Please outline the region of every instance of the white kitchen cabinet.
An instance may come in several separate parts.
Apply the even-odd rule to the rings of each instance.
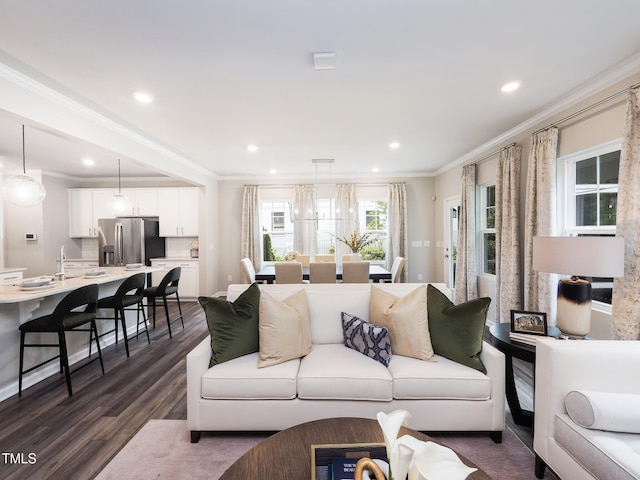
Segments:
[[[195,188],[177,188],[173,189],[158,189],[158,211],[160,236],[167,237],[194,237],[198,236],[198,190]]]
[[[23,279],[23,271],[6,271],[4,272],[0,272],[0,285],[11,285]]]
[[[114,192],[110,189],[69,189],[69,236],[75,238],[98,237],[98,218],[116,218],[111,210],[110,205]]]
[[[129,188],[127,189],[123,189],[122,192],[130,201],[132,205],[131,211],[126,213],[126,215],[139,216],[158,216],[158,190],[154,188],[139,188],[135,189]]]
[[[199,295],[199,264],[197,259],[184,259],[178,260],[166,259],[151,259],[152,267],[161,267],[163,270],[152,273],[152,282],[153,286],[157,286],[165,275],[172,269],[176,267],[181,267],[181,273],[179,283],[179,288],[178,293],[181,299],[196,299]]]

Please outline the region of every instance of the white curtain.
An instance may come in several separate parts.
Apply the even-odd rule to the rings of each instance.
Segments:
[[[640,340],[640,232],[638,224],[638,214],[640,207],[640,88],[630,89],[627,95],[627,114],[625,122],[619,169],[616,235],[625,238],[625,255],[624,276],[614,279],[612,306],[613,325],[612,338],[627,340]]]
[[[534,236],[555,236],[557,231],[556,212],[556,162],[558,135],[558,130],[555,126],[532,135],[526,186],[525,213],[524,278],[524,306],[527,311],[547,312],[550,324],[555,325],[556,307],[557,275],[533,271],[532,259],[533,240]]]
[[[315,189],[315,185],[295,185],[294,190],[294,249],[302,254],[308,254],[312,256],[317,253],[317,210]]]
[[[353,232],[360,232],[359,217],[359,205],[357,195],[357,188],[355,184],[337,184],[336,211],[336,219],[335,231],[336,237],[347,238],[351,236]],[[349,247],[340,241],[336,240],[335,245],[336,262],[340,263],[343,254],[348,254],[352,253]]]
[[[406,259],[405,266],[402,273],[400,282],[407,282],[408,274],[408,258],[407,260],[408,248],[407,215],[406,186],[405,183],[391,183],[388,187],[387,226],[387,244],[385,261],[387,270],[390,270],[394,259],[399,256]]]
[[[496,314],[498,322],[510,322],[510,310],[521,310],[521,272],[519,223],[520,217],[520,183],[521,161],[521,147],[513,145],[500,151],[498,162],[496,184],[496,217],[495,221],[496,235]]]
[[[476,186],[476,164],[472,164],[463,166],[462,177],[462,190],[459,221],[457,261],[455,285],[455,304],[461,303],[477,297],[476,247],[476,230],[475,226],[476,212],[475,190]]]
[[[241,254],[242,258],[249,258],[252,262],[256,272],[261,270],[262,258],[262,239],[260,223],[260,215],[259,186],[253,185],[244,186],[243,196],[242,217],[241,242]]]

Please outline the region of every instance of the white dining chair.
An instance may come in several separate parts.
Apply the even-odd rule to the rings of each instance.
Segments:
[[[314,257],[314,262],[335,262],[335,256],[332,254],[316,254]]]
[[[405,259],[402,257],[396,257],[392,265],[391,269],[392,279],[392,283],[401,283],[401,274],[404,268],[405,264]]]
[[[246,281],[251,284],[255,282],[255,274],[256,274],[254,266],[249,258],[243,258],[240,262],[242,271],[244,275]]]

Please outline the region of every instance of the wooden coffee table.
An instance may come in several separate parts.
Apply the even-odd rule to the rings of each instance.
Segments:
[[[311,445],[320,444],[385,443],[381,428],[376,420],[360,418],[331,418],[301,424],[279,432],[268,438],[250,450],[239,459],[221,476],[220,480],[274,479],[285,480],[311,479]],[[423,441],[434,440],[419,432],[402,427],[399,436],[409,434]],[[470,480],[490,480],[490,476],[478,469],[466,478]],[[468,466],[475,467],[475,465],[458,453],[459,458]]]

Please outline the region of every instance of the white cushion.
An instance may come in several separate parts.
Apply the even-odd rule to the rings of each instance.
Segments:
[[[393,354],[388,368],[393,378],[393,395],[395,399],[445,399],[468,400],[486,400],[490,398],[491,392],[491,379],[482,373],[441,356],[437,356],[437,362],[430,362],[400,355]]]
[[[370,288],[368,284],[346,284],[332,285],[333,288],[318,284],[310,285],[306,289],[311,321],[312,344],[325,344],[338,343],[342,344],[344,340],[341,317],[342,311],[347,312],[366,321],[369,319],[369,310]]]
[[[245,355],[217,365],[208,369],[202,377],[202,397],[209,399],[292,399],[296,397],[296,381],[300,360],[296,359],[265,368],[258,368],[258,352]]]
[[[581,390],[579,391],[570,391],[565,398],[565,405],[567,412],[573,421],[582,427],[600,430],[631,433],[640,433],[640,395],[634,394],[590,391]]]
[[[393,388],[391,375],[386,367],[380,363],[354,350],[348,348],[341,344],[326,344],[324,345],[314,345],[312,351],[301,360],[298,376],[298,395],[300,399],[363,400],[390,401],[393,397]]]

